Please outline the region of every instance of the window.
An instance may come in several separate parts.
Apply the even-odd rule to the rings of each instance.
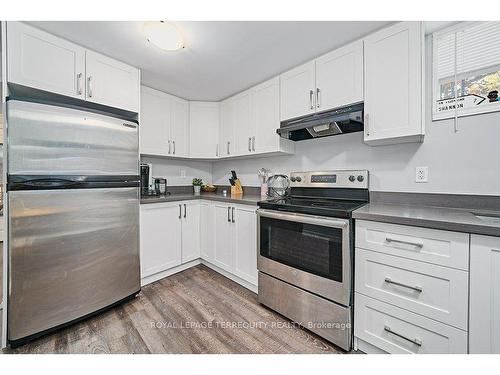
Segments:
[[[434,33],[433,38],[433,119],[451,118],[495,111],[500,111],[500,22],[465,22],[446,30]]]

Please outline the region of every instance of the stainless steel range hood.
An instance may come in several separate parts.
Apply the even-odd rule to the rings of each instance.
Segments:
[[[309,115],[292,120],[282,121],[277,132],[281,137],[295,141],[298,141],[341,134],[363,131],[363,102],[349,106],[340,108],[317,114]]]

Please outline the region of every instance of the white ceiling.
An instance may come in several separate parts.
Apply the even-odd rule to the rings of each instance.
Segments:
[[[44,21],[30,23],[54,34],[140,68],[143,84],[187,99],[217,101],[241,91],[330,50],[334,49],[383,27],[391,22],[365,21],[297,22],[215,22],[208,21],[176,23],[184,37],[186,48],[175,52],[165,52],[147,43],[142,32],[142,22],[116,21],[80,22]]]

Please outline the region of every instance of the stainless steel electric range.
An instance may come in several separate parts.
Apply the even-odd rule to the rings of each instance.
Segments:
[[[369,200],[368,185],[368,170],[339,170],[318,172],[294,172],[290,174],[290,193],[284,198],[259,202],[258,217],[258,301],[330,341],[345,350],[350,350],[352,345],[354,238],[354,223],[352,219],[352,211],[366,204]]]

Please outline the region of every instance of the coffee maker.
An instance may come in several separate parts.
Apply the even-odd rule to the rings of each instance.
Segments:
[[[145,195],[149,195],[150,193],[154,191],[152,172],[152,164],[150,163],[141,163],[140,166],[140,176],[141,190],[141,194]]]

